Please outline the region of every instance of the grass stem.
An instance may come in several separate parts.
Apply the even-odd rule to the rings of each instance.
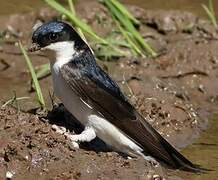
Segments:
[[[21,42],[19,42],[19,46],[22,53],[27,64],[29,70],[31,74],[32,79],[36,90],[37,98],[38,101],[41,108],[45,109],[45,103],[41,89],[38,79],[33,66],[31,60],[28,55]]]
[[[204,4],[202,4],[202,6],[208,16],[209,19],[216,29],[218,28],[218,25],[216,17],[214,10],[213,4],[212,0],[208,0],[208,6],[207,6]]]

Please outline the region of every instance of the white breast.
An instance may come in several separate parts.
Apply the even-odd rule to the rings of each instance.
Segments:
[[[70,113],[71,112],[82,124],[86,125],[86,124],[88,120],[88,116],[91,112],[92,110],[90,106],[86,103],[83,102],[81,98],[77,96],[74,91],[70,88],[69,84],[65,81],[60,73],[59,69],[58,64],[55,63],[51,68],[53,83],[54,91],[57,97],[62,101],[64,105]]]
[[[68,110],[69,111],[79,120],[85,125],[88,119],[87,118],[89,111],[90,111],[86,104],[84,104],[81,100],[74,92],[63,78],[61,74],[60,75],[60,70],[62,66],[70,61],[77,53],[74,48],[74,42],[72,41],[70,42],[60,42],[54,43],[46,47],[45,49],[48,55],[51,62],[50,64],[53,82],[54,91],[56,95],[63,103]]]

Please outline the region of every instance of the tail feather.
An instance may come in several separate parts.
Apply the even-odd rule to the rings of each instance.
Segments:
[[[142,146],[144,150],[145,155],[148,154],[157,159],[163,162],[173,168],[180,169],[187,171],[198,173],[206,170],[194,164],[186,158],[179,152],[152,127],[141,115],[137,113],[137,119],[144,125],[139,127],[137,132],[138,134],[136,141],[140,143]]]
[[[170,165],[175,168],[180,169],[187,171],[199,173],[207,169],[204,169],[199,166],[194,164],[186,158],[180,153],[171,145],[163,138],[161,138],[160,141],[165,150],[167,151],[172,160],[165,163]]]

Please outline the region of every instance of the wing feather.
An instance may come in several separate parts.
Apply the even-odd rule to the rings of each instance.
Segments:
[[[146,153],[174,167],[184,166],[184,164],[188,164],[190,166],[194,165],[184,157],[177,151],[155,130],[135,109],[126,99],[115,82],[111,80],[109,76],[99,67],[97,65],[92,70],[92,67],[81,69],[78,72],[78,66],[74,63],[70,62],[70,63],[64,65],[61,69],[61,73],[63,77],[68,83],[72,90],[80,96],[83,100],[94,108],[98,112],[102,115],[111,123],[117,127],[132,139],[143,148]]]

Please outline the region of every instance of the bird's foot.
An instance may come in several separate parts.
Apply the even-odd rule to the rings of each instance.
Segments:
[[[52,127],[57,133],[62,134],[68,139],[70,140],[73,147],[75,148],[79,148],[79,142],[89,142],[95,138],[96,136],[96,134],[93,128],[91,127],[86,127],[84,131],[80,134],[71,134],[71,133],[66,131],[66,128],[55,125],[52,125]]]
[[[59,134],[65,134],[63,133],[67,132],[66,128],[62,126],[58,126],[54,124],[52,126],[53,131],[54,130]]]
[[[95,138],[96,136],[96,134],[93,128],[89,127],[86,127],[84,131],[80,134],[75,135],[69,134],[69,135],[65,133],[65,134],[71,141],[78,142],[89,142]]]
[[[73,135],[69,132],[67,132],[66,128],[61,126],[53,125],[52,124],[52,129],[56,131],[58,134],[62,134],[63,135],[68,139],[70,139],[72,147],[76,149],[79,149],[79,143],[77,142],[72,140],[72,136],[75,136]]]
[[[80,141],[76,140],[77,139],[73,137],[78,135],[72,135],[71,133],[67,132],[65,132],[64,135],[67,139],[69,139],[71,144],[74,149],[79,149],[79,142]]]

